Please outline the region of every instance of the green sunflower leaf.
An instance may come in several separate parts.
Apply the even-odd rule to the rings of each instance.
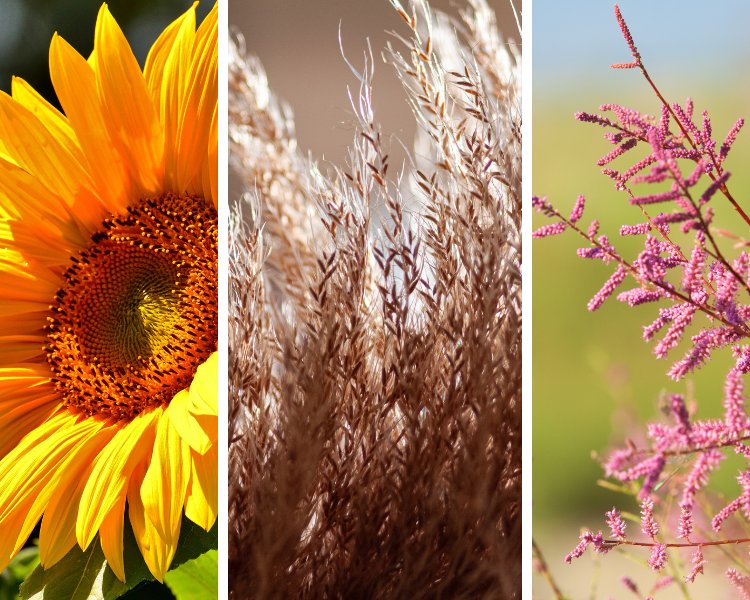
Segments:
[[[186,562],[177,568],[168,572],[165,577],[165,582],[178,600],[206,600],[218,598],[218,554],[216,550],[211,550],[194,559]]]
[[[100,545],[98,538],[83,552],[77,545],[60,561],[46,571],[39,565],[21,586],[21,598],[37,600],[114,600],[129,591],[128,599],[154,597],[156,584],[147,584],[155,579],[144,562],[128,519],[125,519],[124,536],[124,559],[126,583],[120,582],[108,565]],[[183,517],[179,543],[170,570],[175,569],[207,552],[218,548],[218,520],[209,532]],[[213,584],[216,588],[216,561],[214,560]],[[168,589],[163,589],[169,598]]]
[[[19,593],[19,587],[24,580],[39,564],[39,552],[38,547],[30,547],[22,550],[14,557],[6,569],[0,573],[0,600],[17,600]]]

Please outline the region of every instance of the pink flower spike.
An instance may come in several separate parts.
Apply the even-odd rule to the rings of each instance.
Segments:
[[[601,530],[598,535],[595,535],[587,529],[582,533],[580,535],[580,542],[572,552],[565,557],[564,561],[569,564],[570,564],[573,558],[577,558],[581,556],[589,545],[593,544],[598,553],[606,554],[611,546],[604,543],[604,542]]]
[[[682,500],[680,504],[692,507],[694,500],[695,494],[708,484],[710,473],[717,468],[725,458],[724,453],[716,449],[710,449],[700,454],[694,463],[684,485]]]
[[[682,212],[670,213],[660,213],[651,219],[654,226],[659,227],[667,225],[670,223],[681,223],[697,218],[697,213],[694,211],[689,213]]]
[[[702,113],[703,120],[702,121],[702,135],[703,143],[706,144],[711,141],[712,129],[710,119],[706,110],[703,110]]]
[[[705,259],[706,255],[703,244],[699,241],[703,239],[699,235],[692,253],[690,262],[683,263],[683,274],[681,283],[681,287],[690,294],[695,288],[702,288],[702,283],[700,279],[705,266]]]
[[[750,423],[745,410],[744,379],[742,372],[734,367],[729,372],[725,380],[724,391],[724,422],[727,429],[727,433],[730,439],[736,439],[743,436]]]
[[[611,178],[615,183],[615,189],[619,191],[624,191],[627,189],[625,184],[626,180],[617,170],[606,168],[602,169],[602,174],[603,174]]]
[[[621,236],[630,235],[643,235],[651,231],[651,227],[650,223],[642,223],[633,226],[625,225],[621,226],[620,232],[619,232]]]
[[[731,175],[730,171],[725,171],[716,180],[712,182],[701,197],[699,203],[701,206],[707,203],[711,198],[720,188],[728,179]]]
[[[570,220],[573,223],[577,222],[582,216],[584,208],[585,200],[584,195],[579,195],[573,208],[571,213]]]
[[[662,544],[656,544],[652,547],[650,556],[648,563],[654,572],[659,572],[668,560],[668,557],[666,553],[666,545]]]
[[[733,350],[733,355],[736,360],[735,369],[743,374],[747,374],[750,370],[750,346],[744,345]]]
[[[739,592],[742,599],[746,600],[750,599],[750,576],[745,576],[738,574],[736,570],[731,568],[726,572],[726,576]]]
[[[719,163],[724,161],[736,138],[736,136],[744,124],[744,118],[739,118],[727,135],[719,153]]]
[[[664,576],[659,579],[654,585],[651,591],[652,594],[665,588],[675,582],[674,578],[670,576]]]
[[[614,123],[607,118],[600,115],[596,115],[580,111],[574,114],[574,118],[579,121],[584,122],[596,123],[604,127],[613,127]]]
[[[627,273],[626,269],[621,265],[619,265],[614,273],[601,289],[589,302],[587,306],[589,311],[596,311],[620,284],[624,279]]]
[[[581,540],[574,550],[565,557],[564,562],[570,564],[573,558],[577,558],[581,556],[585,551],[588,546],[591,542],[591,533],[587,530],[579,536]]]
[[[642,288],[635,288],[621,293],[617,296],[617,300],[621,302],[627,302],[629,306],[634,307],[643,304],[660,300],[663,296],[661,291],[653,291]]]
[[[634,446],[630,445],[627,449],[614,450],[612,453],[604,464],[605,473],[605,477],[615,476],[624,467],[622,466],[631,461],[635,456],[636,450]]]
[[[549,224],[541,227],[532,233],[532,237],[538,239],[562,233],[568,226],[565,222],[558,222],[556,223]]]
[[[743,498],[736,498],[716,515],[712,520],[712,527],[716,532],[720,531],[723,523],[730,516],[739,509],[742,503]]]
[[[651,126],[649,126],[647,132],[647,138],[653,153],[659,161],[663,161],[667,159],[668,155],[666,153],[663,145],[664,141],[659,134],[658,129]]]
[[[628,150],[634,148],[637,144],[638,140],[635,138],[630,138],[619,146],[597,161],[597,165],[602,166],[607,164],[619,156],[623,154]]]
[[[611,530],[611,537],[622,540],[626,539],[625,531],[626,527],[626,523],[623,521],[615,507],[612,510],[605,513],[608,518],[607,522]]]
[[[693,346],[682,359],[674,363],[667,374],[676,381],[682,378],[688,373],[700,367],[708,361],[713,350],[728,346],[739,342],[742,338],[733,328],[725,327],[719,327],[708,329],[704,329],[692,337]],[[644,338],[646,335],[648,328],[644,328]],[[675,308],[682,308],[677,304]],[[658,324],[655,322],[650,328]],[[671,309],[660,309],[663,310],[667,311]]]
[[[669,126],[670,114],[667,106],[663,105],[662,104],[661,111],[662,115],[658,127],[659,134],[662,139],[665,139],[669,131]]]
[[[680,503],[681,515],[678,527],[678,538],[683,538],[689,541],[689,537],[693,530],[693,525],[692,506],[685,503]]]
[[[629,199],[630,204],[639,206],[671,201],[681,196],[681,191],[677,190],[673,191],[669,191],[643,196],[633,197]]]
[[[704,574],[703,566],[706,562],[703,557],[702,551],[702,547],[700,545],[693,556],[691,563],[694,565],[689,575],[685,576],[686,583],[694,583],[695,577],[699,574]]]
[[[669,396],[671,412],[677,420],[678,426],[678,432],[682,435],[689,435],[692,427],[689,418],[689,414],[682,394],[672,394]]]
[[[623,17],[617,4],[615,4],[615,14],[621,29],[623,35],[630,49],[633,56],[636,60],[636,67],[641,61],[641,57],[636,48],[634,44],[633,39],[630,33],[626,23]]]
[[[676,115],[678,120],[687,131],[698,141],[700,137],[700,132],[692,121],[692,102],[688,106],[688,114],[676,103],[671,105]]]
[[[653,510],[654,502],[649,496],[643,499],[641,506],[641,516],[642,532],[653,540],[655,541],[655,538],[659,530],[659,526],[655,521],[653,515]]]
[[[666,358],[668,351],[678,345],[682,338],[685,329],[692,321],[695,314],[698,309],[695,305],[685,303],[676,305],[677,309],[675,319],[664,338],[657,343],[653,349],[653,353],[659,358]]]
[[[702,155],[699,150],[689,149],[685,149],[677,148],[671,150],[673,158],[684,158],[690,160],[696,161],[700,160]],[[709,164],[709,171],[711,168]]]
[[[632,581],[633,580],[626,576],[622,576],[619,580],[621,584],[634,594],[640,597],[640,594],[637,587],[636,583]]]
[[[645,158],[635,164],[623,173],[623,178],[626,182],[635,175],[647,167],[653,164],[657,159],[652,153]],[[636,183],[639,181],[635,180],[633,181]]]
[[[686,183],[688,187],[692,187],[697,184],[699,180],[702,175],[708,173],[710,170],[709,164],[707,160],[702,157],[697,164],[692,174],[688,178]]]

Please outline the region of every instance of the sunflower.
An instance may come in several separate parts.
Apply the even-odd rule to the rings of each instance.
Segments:
[[[217,517],[217,169],[217,5],[196,31],[195,5],[159,35],[142,72],[119,26],[104,4],[97,17],[94,51],[87,60],[56,34],[50,48],[50,75],[64,115],[21,79],[13,79],[12,96],[0,94],[0,570],[5,569],[41,518],[40,559],[46,569],[61,559],[76,543],[84,550],[98,537],[108,563],[117,577],[124,582],[123,541],[124,521],[128,517],[143,557],[153,575],[161,582],[175,554],[183,515],[208,531]]]

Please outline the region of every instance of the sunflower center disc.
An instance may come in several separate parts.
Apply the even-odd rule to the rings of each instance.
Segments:
[[[129,215],[105,220],[101,231],[94,234],[88,247],[76,257],[64,275],[65,284],[57,293],[48,327],[47,359],[53,371],[53,380],[66,406],[86,412],[119,418],[132,418],[148,407],[168,403],[177,392],[189,386],[197,368],[217,347],[217,217],[214,208],[200,198],[168,194],[159,198],[144,200],[129,209]]]
[[[92,358],[109,367],[125,367],[137,363],[140,359],[151,357],[168,339],[170,327],[177,318],[179,296],[176,287],[181,286],[180,277],[176,267],[166,256],[138,246],[128,246],[115,253],[101,257],[95,278],[89,280],[81,298],[75,320],[78,337],[83,355]]]

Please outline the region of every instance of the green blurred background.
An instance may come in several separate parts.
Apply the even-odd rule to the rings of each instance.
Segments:
[[[48,63],[49,47],[53,34],[57,32],[80,53],[87,57],[93,49],[94,33],[97,14],[102,4],[101,0],[0,0],[0,89],[10,94],[11,76],[19,76],[26,80],[46,98],[59,107],[50,81]],[[123,30],[142,68],[150,47],[165,27],[191,6],[192,0],[112,0],[107,3],[111,12]],[[202,0],[197,8],[197,18],[200,23],[213,6],[212,0]]]
[[[596,485],[603,473],[591,452],[606,455],[611,448],[621,446],[626,436],[642,444],[646,420],[661,419],[657,400],[662,391],[684,393],[692,389],[700,417],[720,417],[723,380],[732,358],[725,352],[687,380],[676,383],[664,376],[670,364],[685,352],[685,343],[670,353],[669,361],[657,361],[641,337],[642,328],[659,315],[656,304],[630,308],[612,298],[593,314],[585,306],[616,268],[576,257],[576,248],[587,245],[581,236],[569,233],[532,242],[533,404],[533,532],[562,588],[576,598],[588,594],[594,572],[590,555],[565,566],[562,559],[576,544],[580,527],[607,531],[604,513],[614,505],[637,513],[637,506],[625,497]],[[613,148],[597,125],[576,122],[572,115],[579,110],[597,113],[600,104],[612,102],[650,114],[660,114],[660,103],[638,70],[611,70],[608,65],[632,60],[615,19],[612,4],[594,0],[559,3],[548,0],[535,0],[533,7],[533,194],[544,196],[567,217],[578,194],[585,194],[587,201],[581,225],[584,231],[594,217],[622,254],[632,261],[642,247],[644,237],[619,237],[620,225],[644,222],[644,218],[595,163]],[[619,4],[650,75],[668,101],[683,103],[691,95],[700,124],[700,111],[707,108],[718,144],[739,116],[750,118],[748,68],[750,64],[750,46],[744,33],[750,14],[750,6],[740,2],[705,3],[664,1],[657,3],[623,0]],[[750,130],[741,131],[725,165],[733,174],[728,187],[742,206],[750,209],[750,175],[744,167],[750,162]],[[628,567],[609,555],[601,560],[599,596],[633,597],[616,579],[623,573],[642,575],[642,592],[658,578],[647,569]],[[750,238],[750,230],[719,194],[712,200],[717,213],[715,224]],[[715,481],[729,495],[739,490],[733,479],[741,462],[726,460]],[[647,152],[636,149],[607,166],[623,171]],[[546,584],[534,576],[534,597],[553,597]],[[688,253],[693,246],[692,239],[678,233],[676,239]],[[533,229],[551,221],[535,213],[532,220]],[[618,291],[635,287],[626,281]],[[732,242],[724,244],[731,255]]]

